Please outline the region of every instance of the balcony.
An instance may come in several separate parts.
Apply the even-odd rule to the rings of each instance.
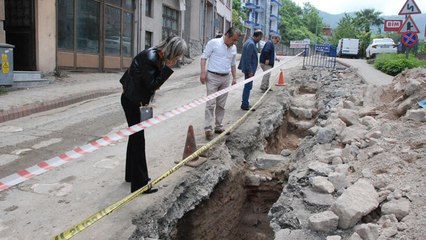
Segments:
[[[257,6],[253,3],[249,2],[246,3],[242,6],[249,9],[255,9],[256,7]]]
[[[282,5],[279,1],[280,0],[271,0],[271,5],[275,5],[279,7]]]
[[[279,17],[273,14],[271,14],[270,17],[271,21],[272,20],[278,21],[279,19]]]
[[[255,23],[254,28],[257,29],[263,29],[266,27],[264,25],[257,23]]]
[[[271,35],[279,35],[279,32],[274,30],[270,30],[269,33]]]
[[[254,10],[257,12],[264,12],[264,10],[265,10],[263,6],[256,6],[256,8]]]
[[[255,23],[252,21],[246,20],[248,21],[244,21],[244,24],[247,25],[251,26],[255,26]]]

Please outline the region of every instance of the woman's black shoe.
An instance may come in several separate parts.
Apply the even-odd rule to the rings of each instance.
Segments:
[[[142,193],[144,194],[149,194],[157,192],[159,190],[156,188],[151,188],[146,191]]]

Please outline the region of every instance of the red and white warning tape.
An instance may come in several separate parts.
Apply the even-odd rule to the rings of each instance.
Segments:
[[[261,78],[266,74],[279,67],[279,66],[268,70],[250,78],[210,95],[194,100],[187,104],[181,106],[157,116],[132,126],[107,135],[97,140],[95,140],[85,145],[81,146],[50,159],[39,163],[31,167],[21,170],[16,173],[0,179],[0,191],[2,191],[55,168],[73,160],[77,159],[87,154],[102,148],[140,131],[158,124],[196,107],[223,94],[227,93],[240,86],[252,81],[256,78]],[[281,63],[280,66],[293,59],[293,58]]]

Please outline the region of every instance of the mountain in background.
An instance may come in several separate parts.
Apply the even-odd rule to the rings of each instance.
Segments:
[[[319,10],[319,15],[323,18],[323,22],[325,25],[329,25],[333,29],[337,27],[340,20],[344,15],[344,13],[340,14],[330,14]],[[426,22],[426,14],[424,13],[422,14],[417,14],[411,15],[413,19],[413,20],[419,29],[420,30],[420,34],[418,34],[420,39],[424,39]],[[381,16],[386,20],[403,20],[404,22],[405,17],[401,15],[393,15],[391,16]],[[354,16],[355,14],[353,11],[352,13],[348,13],[349,15]],[[380,27],[381,31],[383,32],[384,27],[382,26]],[[379,29],[378,29],[372,30],[378,33]]]

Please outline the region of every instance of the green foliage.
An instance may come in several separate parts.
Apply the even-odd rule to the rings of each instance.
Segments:
[[[246,13],[242,11],[241,6],[241,1],[239,0],[233,0],[232,3],[232,26],[242,31],[244,30],[244,25],[243,27],[242,19],[246,19]]]
[[[238,10],[233,9],[232,12],[232,19],[233,27],[240,30],[241,31],[245,30],[244,29],[243,24],[241,21],[241,19],[245,19],[242,16],[242,14],[245,14],[237,11]]]
[[[330,43],[337,45],[339,40],[343,38],[359,38],[360,32],[354,23],[354,18],[349,15],[345,13],[344,17],[342,17],[339,21],[338,25],[334,31],[333,32],[333,36],[330,40]]]
[[[359,32],[358,38],[360,42],[359,51],[361,57],[365,57],[366,49],[370,43],[371,41],[371,33],[369,32],[361,32],[360,34]]]
[[[282,39],[282,43],[286,44],[288,45],[292,40],[296,40],[309,39],[313,42],[318,42],[322,41],[320,28],[322,29],[323,24],[318,12],[314,7],[306,3],[304,9],[296,5],[293,1],[289,0],[283,0],[280,10],[281,21],[279,25],[279,30],[281,34]]]
[[[7,89],[3,86],[0,86],[0,95],[3,95],[7,93]]]
[[[418,46],[418,53],[426,53],[426,43],[423,41],[419,41]]]
[[[318,10],[309,3],[304,3],[302,19],[304,24],[308,29],[311,33],[313,33],[317,36],[321,36],[323,25],[324,27],[323,20],[319,15],[319,14]]]
[[[426,62],[415,58],[414,58],[413,54],[412,56],[411,54],[407,60],[405,54],[382,54],[378,56],[377,57],[374,63],[375,68],[385,73],[390,75],[395,76],[400,73],[406,69],[410,69],[418,67],[426,67]]]
[[[380,17],[381,12],[377,12],[373,9],[362,9],[364,10],[357,11],[355,14],[355,24],[359,29],[364,31],[365,32],[370,32],[371,26],[379,26],[384,23],[383,18]]]

